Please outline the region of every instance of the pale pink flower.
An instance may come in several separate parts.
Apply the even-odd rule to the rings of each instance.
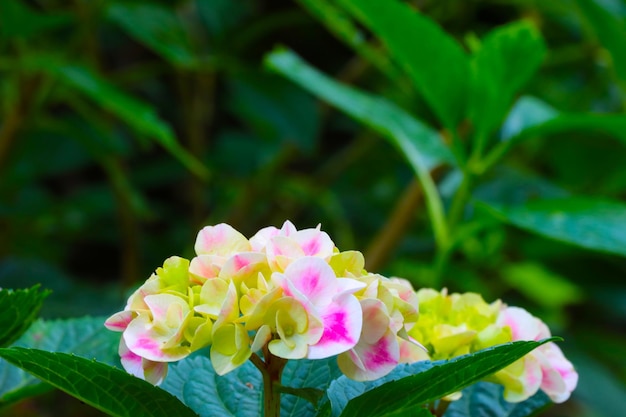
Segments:
[[[519,378],[525,388],[522,396],[519,389],[512,391],[518,392],[506,400],[513,401],[521,401],[532,395],[540,388],[557,404],[566,401],[577,385],[578,375],[570,361],[565,358],[560,349],[555,343],[550,342],[539,347],[530,353],[524,358],[525,362],[524,369]],[[507,307],[502,310],[498,319],[498,324],[511,328],[512,340],[531,340],[538,341],[551,336],[549,329],[541,320],[533,316],[524,309],[517,307]]]
[[[275,273],[272,278],[282,289],[285,296],[293,298],[302,304],[307,313],[312,317],[322,322],[323,326],[323,332],[319,341],[309,347],[306,357],[310,359],[319,359],[333,356],[351,349],[358,341],[362,326],[361,305],[353,293],[365,286],[358,281],[348,278],[337,278],[331,267],[323,259],[307,256],[296,260],[289,265],[283,273]]]

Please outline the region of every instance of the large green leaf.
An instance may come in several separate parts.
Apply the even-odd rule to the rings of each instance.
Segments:
[[[35,348],[43,350],[65,352],[88,358],[94,358],[107,364],[119,366],[119,357],[117,350],[121,334],[109,331],[102,326],[106,317],[86,317],[77,319],[46,321],[38,319],[13,346]],[[19,400],[28,396],[33,392],[49,389],[48,385],[20,369],[0,359],[0,406]]]
[[[507,402],[503,396],[504,386],[486,382],[479,382],[463,390],[463,394],[461,398],[451,403],[445,414],[446,417],[472,417],[476,416],[489,417],[527,417],[535,415],[553,404],[548,397],[542,390],[530,398],[522,402],[516,403]]]
[[[87,68],[79,66],[61,66],[56,69],[56,72],[63,82],[83,93],[98,105],[120,118],[138,133],[147,136],[160,144],[183,163],[189,170],[201,177],[205,178],[209,175],[207,169],[200,161],[181,146],[177,140],[174,133],[169,125],[157,116],[153,107],[125,93],[106,80],[98,76]]]
[[[19,338],[31,325],[37,317],[45,298],[49,295],[49,291],[40,291],[39,286],[35,286],[29,289],[20,289],[16,290],[4,289],[0,289],[0,347],[4,347],[9,345]]]
[[[626,50],[623,45],[626,41],[626,27],[623,21],[616,16],[605,9],[596,0],[576,0],[575,2],[579,9],[581,18],[586,22],[604,48],[608,50],[612,58],[612,62],[616,73],[621,80],[626,81]]]
[[[620,114],[576,113],[561,113],[543,101],[534,97],[524,96],[519,99],[511,110],[504,123],[501,130],[501,141],[484,160],[485,167],[491,166],[509,151],[514,145],[523,140],[535,137],[542,137],[556,134],[572,132],[580,133],[582,132],[591,134],[598,133],[611,136],[626,144],[626,115]]]
[[[265,62],[272,69],[295,82],[305,89],[327,101],[358,121],[375,130],[401,150],[416,171],[431,169],[442,163],[454,164],[454,157],[437,132],[413,117],[405,111],[386,99],[355,89],[337,82],[318,71],[309,65],[293,52],[285,49],[278,49],[266,56]]]
[[[326,26],[326,28],[338,38],[352,48],[365,59],[375,66],[383,73],[395,81],[400,77],[399,70],[387,57],[385,53],[371,45],[363,32],[350,17],[348,13],[329,0],[296,0],[322,23]]]
[[[161,387],[173,394],[202,417],[221,416],[244,417],[258,417],[262,412],[263,403],[262,396],[262,378],[260,372],[250,361],[235,370],[222,376],[216,374],[208,357],[199,355],[171,365],[167,377]],[[341,374],[336,364],[336,358],[321,360],[299,360],[289,361],[283,372],[282,385],[292,388],[309,388],[325,391],[333,380]],[[281,417],[302,417],[315,415],[315,410],[311,403],[300,397],[284,393],[281,396]]]
[[[413,80],[417,89],[421,93],[445,126],[453,131],[465,115],[469,73],[469,59],[459,44],[432,20],[412,9],[409,5],[397,0],[340,0],[339,2],[359,20],[372,30],[385,44],[398,63],[404,67]]]
[[[208,357],[199,355],[173,364],[169,368],[167,376],[161,387],[172,394],[202,417],[222,416],[227,417],[256,417],[262,414],[262,378],[260,372],[251,362],[247,362],[235,370],[222,376],[216,374]]]
[[[626,143],[626,115],[620,114],[578,113],[562,113],[541,100],[531,96],[523,96],[515,103],[502,127],[501,138],[505,142],[522,140],[529,137],[544,136],[561,133],[576,132],[601,133],[612,136]]]
[[[546,51],[541,35],[534,26],[526,22],[516,22],[496,29],[489,33],[484,39],[480,47],[474,54],[472,58],[472,94],[470,95],[468,112],[477,137],[485,140],[492,131],[499,126],[511,105],[516,94],[533,75],[545,57]]]
[[[126,417],[146,416],[157,417],[195,417],[194,412],[169,393],[119,369],[103,363],[64,353],[43,351],[43,350],[15,347],[0,349],[0,357],[23,369],[39,378],[90,405],[113,416]]]
[[[483,208],[503,221],[510,223],[524,229],[543,236],[593,250],[626,256],[626,233],[624,233],[624,224],[626,224],[626,204],[618,202],[578,197],[530,201],[524,204],[507,206],[477,202],[478,206]]]
[[[325,392],[333,381],[343,373],[339,370],[335,356],[330,358],[319,360],[305,360],[289,361],[283,372],[283,385],[289,386],[295,388],[313,388]],[[305,415],[315,415],[315,409],[311,403],[301,397],[283,394],[281,397],[281,417],[301,417]]]
[[[401,366],[385,377],[383,381],[391,381],[371,389],[371,385],[365,388],[365,394],[350,399],[339,416],[344,417],[361,416],[366,415],[370,417],[384,416],[390,413],[406,410],[431,402],[458,391],[488,376],[514,362],[542,344],[553,339],[546,339],[538,342],[533,341],[515,342],[494,347],[447,361],[434,363],[430,369],[423,371],[425,365],[421,363]],[[354,391],[354,387],[349,387],[355,383],[342,377],[333,382],[329,390],[329,396],[334,412],[342,408],[340,404],[332,404],[334,395],[336,399],[338,390],[345,393],[340,394],[344,399]],[[411,367],[418,367],[414,371]],[[357,386],[357,390],[364,389]],[[405,377],[407,372],[411,375]],[[379,384],[380,380],[374,383]]]
[[[523,132],[535,127],[540,126],[545,123],[556,118],[560,114],[557,110],[540,99],[532,96],[523,96],[518,99],[506,118],[501,128],[500,136],[502,141],[507,141],[518,136]]]
[[[443,205],[429,170],[442,163],[455,163],[450,149],[446,147],[438,133],[389,101],[346,86],[331,79],[310,66],[294,53],[284,49],[279,49],[266,56],[266,65],[337,107],[360,122],[376,131],[398,148],[409,162],[416,173],[426,195],[427,206],[433,226],[435,237],[439,245],[443,246],[447,245],[448,234],[443,213]]]
[[[197,62],[182,23],[172,11],[153,3],[120,3],[112,3],[107,10],[107,17],[119,25],[133,38],[162,56],[171,63],[183,67],[191,67]]]

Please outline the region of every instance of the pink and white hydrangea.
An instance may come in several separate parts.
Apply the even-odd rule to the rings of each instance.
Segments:
[[[556,404],[567,400],[578,383],[578,375],[571,362],[565,358],[560,348],[552,341],[537,348],[522,359],[524,366],[516,371],[514,363],[513,370],[504,378],[519,381],[505,384],[505,398],[512,402],[522,401],[532,395],[539,389],[543,390]],[[551,336],[550,330],[541,320],[519,307],[504,307],[498,318],[498,324],[511,328],[512,340],[542,340]],[[518,388],[508,390],[509,387]]]

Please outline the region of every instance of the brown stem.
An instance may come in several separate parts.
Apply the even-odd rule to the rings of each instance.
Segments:
[[[441,399],[438,404],[434,414],[435,414],[436,417],[441,417],[444,415],[450,404],[450,402],[444,399]]]
[[[199,158],[205,153],[208,134],[213,119],[214,109],[214,102],[215,72],[198,72],[196,73],[184,73],[180,75],[180,90],[181,98],[185,106],[185,128],[187,146],[190,152]],[[188,185],[191,210],[191,218],[194,228],[200,227],[206,216],[203,197],[206,193],[206,183],[196,175],[191,175]]]
[[[414,220],[416,211],[419,205],[423,195],[421,187],[417,179],[413,179],[406,188],[401,199],[397,203],[387,221],[366,251],[365,258],[367,262],[366,267],[368,270],[375,271],[380,270],[399,241],[406,231],[411,222]]]

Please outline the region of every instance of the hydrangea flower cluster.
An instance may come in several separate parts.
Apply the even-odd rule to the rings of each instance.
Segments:
[[[420,318],[416,325],[409,331],[410,335],[421,342],[427,348],[429,357],[434,360],[447,359],[511,341],[528,340],[536,341],[551,337],[548,327],[540,320],[521,308],[508,306],[498,300],[490,304],[486,303],[480,295],[474,293],[448,294],[446,290],[420,289],[417,293],[420,309]],[[491,376],[488,380],[504,385],[504,398],[510,402],[521,402],[533,395],[541,388],[556,404],[566,401],[577,384],[578,376],[571,363],[566,359],[558,346],[554,343],[548,343],[539,347],[521,359]],[[459,397],[460,393],[449,398],[454,399]]]
[[[162,383],[169,362],[181,360],[196,350],[210,346],[210,358],[216,373],[223,375],[239,367],[259,351],[283,359],[319,359],[337,356],[338,366],[345,375],[359,381],[374,380],[387,374],[400,363],[448,359],[507,342],[522,340],[539,340],[550,337],[550,331],[544,323],[521,308],[507,306],[500,301],[488,304],[477,293],[448,294],[446,290],[421,289],[416,293],[407,280],[368,273],[364,268],[364,256],[358,251],[339,251],[329,236],[319,228],[299,230],[288,220],[281,228],[265,227],[249,239],[227,224],[205,227],[199,232],[195,244],[196,255],[191,261],[172,256],[130,297],[124,310],[111,316],[104,324],[111,330],[122,332],[119,350],[122,364],[127,371],[154,384]],[[541,346],[523,358],[491,376],[488,380],[504,385],[504,398],[511,402],[523,401],[542,389],[555,402],[564,402],[576,386],[578,376],[572,365],[553,342]],[[452,400],[461,397],[458,392],[445,399]]]
[[[210,345],[210,358],[216,372],[222,375],[239,367],[255,352],[266,346],[274,356],[286,359],[319,359],[337,356],[339,367],[347,376],[357,380],[372,380],[387,374],[399,363],[416,361],[425,357],[422,349],[407,333],[418,320],[418,299],[409,282],[366,273],[362,254],[355,251],[340,252],[328,235],[319,228],[299,230],[288,220],[281,228],[269,227],[262,229],[249,240],[227,224],[205,227],[199,232],[195,244],[196,257],[189,261],[179,257],[171,257],[130,297],[124,310],[111,316],[104,324],[111,330],[123,332],[119,349],[122,364],[128,372],[158,385],[166,375],[168,363],[180,360],[197,350]]]

